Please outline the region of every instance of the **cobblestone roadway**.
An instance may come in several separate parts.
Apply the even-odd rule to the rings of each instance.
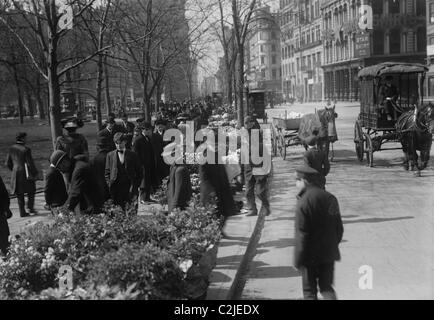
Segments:
[[[338,117],[337,124],[339,140],[335,145],[335,157],[329,177],[327,188],[338,197],[345,229],[343,242],[341,246],[342,261],[336,264],[335,285],[339,299],[434,299],[434,170],[434,149],[431,153],[430,168],[423,172],[423,178],[415,178],[400,167],[401,159],[401,150],[374,153],[375,168],[370,168],[358,162],[354,153],[353,132],[354,123],[360,109],[355,104],[351,107],[337,106]],[[274,160],[275,174],[272,186],[272,215],[267,218],[255,259],[251,265],[249,277],[244,290],[243,299],[297,299],[302,297],[301,278],[292,264],[294,227],[295,186],[293,168],[301,163],[302,147],[288,148],[289,156],[285,162],[280,157]],[[361,265],[370,265],[373,269],[373,290],[360,290],[358,284],[360,275],[358,271]],[[287,109],[304,113],[313,112],[314,105],[291,106]],[[268,113],[278,116],[283,110],[273,110]]]

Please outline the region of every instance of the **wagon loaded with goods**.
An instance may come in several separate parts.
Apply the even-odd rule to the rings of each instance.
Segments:
[[[407,111],[412,109],[423,96],[423,84],[427,67],[421,64],[411,63],[386,62],[364,68],[358,72],[360,87],[360,113],[354,127],[354,137],[355,149],[358,160],[362,162],[365,158],[368,166],[373,167],[374,163],[374,152],[385,150],[390,150],[403,149],[396,146],[384,148],[385,143],[395,143],[399,142],[399,135],[396,129],[396,125],[398,117]],[[396,88],[393,99],[389,95],[385,86],[392,86]]]
[[[273,142],[273,152],[276,156],[278,152],[283,159],[286,159],[287,152],[286,147],[293,146],[302,144],[302,141],[299,136],[299,132],[302,114],[291,112],[290,111],[289,116],[286,112],[284,117],[277,118],[273,118],[272,124],[273,132],[272,138]]]

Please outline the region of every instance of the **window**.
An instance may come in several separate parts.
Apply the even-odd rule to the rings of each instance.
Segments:
[[[272,69],[272,79],[275,80],[277,79],[277,70],[276,69]]]
[[[428,78],[428,95],[430,96],[434,96],[434,76],[433,78],[432,76]]]
[[[271,47],[271,51],[274,52],[276,52],[276,45],[273,44]]]
[[[372,1],[372,5],[373,13],[374,14],[382,15],[383,13],[383,2],[382,0],[380,1],[376,0],[378,1]]]
[[[264,65],[265,63],[265,57],[263,56],[261,56],[260,60],[261,58],[261,65]]]
[[[421,52],[426,50],[426,27],[419,27],[417,30],[417,52]]]
[[[265,79],[266,75],[265,73],[265,69],[261,70],[261,75],[262,79]]]
[[[400,0],[388,0],[389,10],[389,14],[399,14],[400,12]]]
[[[316,40],[319,41],[321,40],[320,27],[318,24],[316,27]]]
[[[416,0],[416,14],[419,16],[425,16],[426,14],[426,5],[425,0]]]
[[[376,55],[380,55],[384,54],[384,45],[383,30],[374,30],[373,35],[373,54]]]
[[[317,54],[317,62],[320,67],[321,65],[321,54],[319,51]]]
[[[429,10],[429,16],[430,24],[434,24],[434,3],[430,3]]]
[[[434,37],[430,37],[429,44],[432,45],[434,44]]]
[[[398,29],[394,29],[390,31],[389,38],[389,46],[390,52],[391,54],[395,54],[400,53],[401,45],[401,39],[400,30]]]
[[[260,45],[260,51],[261,53],[265,52],[264,47],[264,45]]]
[[[276,56],[274,54],[272,57],[272,64],[276,64],[277,62]]]
[[[271,39],[276,39],[276,34],[273,30],[271,33]]]

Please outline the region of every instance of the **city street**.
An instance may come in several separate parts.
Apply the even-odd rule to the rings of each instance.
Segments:
[[[338,198],[344,225],[344,237],[340,246],[342,259],[336,264],[335,275],[335,286],[339,299],[434,299],[434,234],[433,201],[434,186],[433,149],[431,153],[430,167],[422,173],[422,177],[416,178],[413,173],[404,171],[401,166],[402,158],[402,150],[386,151],[374,153],[374,169],[357,160],[354,149],[353,134],[354,123],[359,111],[358,103],[354,103],[349,106],[338,104],[335,109],[339,116],[336,122],[339,139],[334,145],[335,157],[327,182],[327,190],[331,192]],[[285,162],[279,157],[274,159],[274,176],[271,188],[272,215],[266,218],[265,225],[254,259],[250,267],[243,293],[242,299],[302,299],[301,277],[293,265],[295,188],[294,167],[300,164],[304,149],[298,146],[288,148],[288,156]],[[372,268],[372,289],[363,290],[359,288],[359,280],[363,275],[359,273],[359,268],[366,265]],[[287,107],[288,110],[304,113],[308,113],[324,105],[320,103]],[[280,116],[284,109],[268,110],[269,122],[273,115]]]

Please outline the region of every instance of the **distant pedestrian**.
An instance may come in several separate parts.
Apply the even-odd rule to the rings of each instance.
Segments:
[[[126,135],[122,133],[116,133],[114,139],[117,149],[107,154],[105,170],[105,176],[106,182],[109,188],[110,195],[115,205],[120,205],[125,211],[127,203],[134,203],[138,197],[138,191],[142,176],[142,169],[137,154],[132,151],[127,149],[126,146],[128,139]]]
[[[81,134],[77,133],[76,130],[84,124],[76,118],[68,119],[64,124],[64,128],[65,132],[63,136],[59,136],[56,140],[56,144],[55,149],[63,151],[67,154],[70,159],[73,159],[77,155],[84,155],[89,159],[89,155],[88,144],[86,138]]]
[[[11,193],[17,196],[20,214],[21,217],[25,217],[29,216],[29,213],[38,214],[34,207],[36,187],[35,182],[38,177],[38,170],[37,170],[29,147],[25,146],[27,135],[25,132],[19,132],[16,137],[16,142],[9,150],[6,162],[7,167],[12,171],[11,178]],[[25,194],[27,194],[28,200],[27,204],[28,212],[25,209]]]
[[[169,142],[163,140],[167,122],[164,120],[156,120],[155,124],[156,128],[155,132],[152,135],[151,140],[153,148],[155,160],[155,164],[157,176],[157,185],[160,186],[162,182],[162,180],[168,176],[170,170],[170,166],[165,163],[162,155],[164,148]]]
[[[308,137],[305,141],[308,149],[304,154],[303,159],[305,164],[319,172],[320,175],[319,180],[321,188],[325,188],[326,181],[326,177],[330,170],[330,163],[327,154],[323,151],[317,147],[318,140],[317,136],[313,135]]]
[[[301,271],[304,299],[317,300],[318,287],[324,299],[336,299],[336,295],[333,288],[334,266],[335,261],[340,260],[340,254],[338,246],[342,239],[343,233],[343,226],[340,213],[338,201],[335,196],[323,189],[319,184],[318,179],[319,173],[314,169],[306,165],[296,169],[297,174],[296,185],[298,190],[296,211],[295,230],[294,266]]]
[[[59,208],[63,207],[68,197],[67,191],[64,179],[60,165],[63,159],[68,157],[65,151],[57,150],[52,153],[50,160],[50,166],[46,174],[46,181],[44,191],[45,199],[46,203],[51,211],[53,213],[57,212]],[[64,160],[63,165],[67,164]]]
[[[10,202],[9,193],[7,190],[1,177],[0,178],[0,253],[6,256],[9,246],[9,238],[10,232],[7,220],[10,213],[10,208],[9,210]]]

